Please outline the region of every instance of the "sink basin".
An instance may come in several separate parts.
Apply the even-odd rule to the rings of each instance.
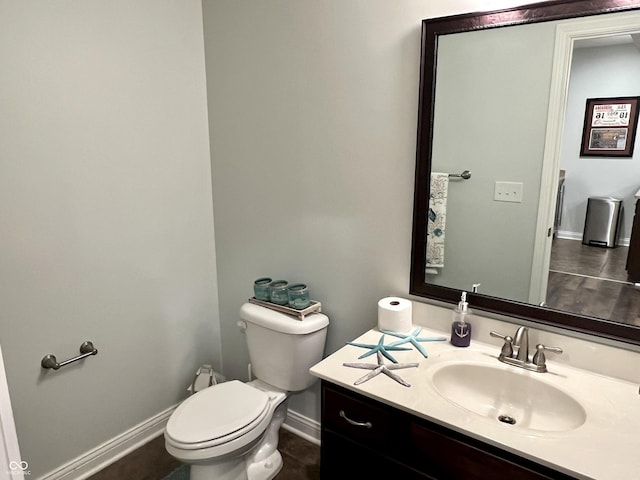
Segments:
[[[433,385],[438,393],[447,400],[469,411],[517,429],[521,428],[541,432],[561,432],[573,430],[581,426],[586,421],[586,412],[579,402],[563,391],[535,377],[544,374],[477,363],[456,363],[443,365],[435,370],[432,377]]]

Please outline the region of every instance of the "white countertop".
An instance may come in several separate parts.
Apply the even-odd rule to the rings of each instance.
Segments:
[[[638,199],[640,199],[640,188],[635,194],[635,198]]]
[[[473,340],[469,348],[455,348],[448,341],[420,343],[430,355],[425,359],[414,347],[409,351],[393,351],[389,352],[400,363],[420,362],[418,367],[393,371],[412,386],[405,387],[385,375],[380,375],[355,387],[354,381],[366,374],[367,370],[345,367],[344,362],[376,363],[375,355],[358,359],[367,349],[346,345],[310,369],[313,375],[414,415],[439,424],[581,479],[608,480],[640,478],[640,397],[637,384],[596,374],[554,362],[551,353],[547,355],[548,373],[529,372],[517,367],[507,367],[497,360],[499,348]],[[468,411],[443,398],[430,383],[429,372],[444,362],[463,361],[470,358],[516,370],[535,377],[564,391],[580,402],[587,414],[586,422],[574,430],[563,432],[538,432],[514,427]],[[376,329],[372,329],[353,341],[368,344],[377,344],[382,333]],[[449,336],[449,333],[424,328],[418,337]],[[394,337],[385,336],[385,345],[399,339]]]

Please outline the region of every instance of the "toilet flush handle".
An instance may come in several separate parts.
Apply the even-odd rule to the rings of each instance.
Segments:
[[[238,320],[237,323],[238,328],[243,332],[245,332],[247,327],[247,326],[246,322],[242,320]]]

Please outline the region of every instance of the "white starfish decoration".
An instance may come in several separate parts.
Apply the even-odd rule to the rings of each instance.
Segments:
[[[418,363],[394,364],[384,365],[384,358],[380,351],[376,351],[378,364],[364,363],[353,363],[345,362],[342,366],[372,370],[371,372],[361,377],[354,382],[354,385],[358,385],[367,381],[381,373],[383,373],[402,385],[408,387],[412,386],[390,370],[393,370],[418,367]]]

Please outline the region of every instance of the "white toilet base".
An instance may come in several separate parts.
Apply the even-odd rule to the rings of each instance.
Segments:
[[[277,449],[279,440],[279,431],[285,419],[287,410],[287,400],[285,399],[275,410],[270,423],[263,438],[256,449],[246,458],[247,474],[248,480],[272,480],[282,468],[283,462],[281,454]]]
[[[283,463],[282,457],[278,449],[279,431],[285,419],[287,410],[287,399],[284,395],[283,400],[275,409],[272,415],[271,420],[260,440],[243,455],[236,456],[232,454],[223,458],[215,458],[208,460],[190,462],[183,458],[177,457],[184,462],[190,463],[190,480],[272,480],[281,470]],[[260,382],[255,381],[250,383],[256,386]]]
[[[283,461],[280,452],[276,450],[267,458],[262,461],[248,465],[246,462],[239,462],[237,458],[214,465],[204,465],[192,464],[190,467],[190,480],[272,480],[280,471],[283,465]]]
[[[248,480],[271,480],[279,473],[282,468],[283,464],[282,456],[278,450],[275,450],[266,460],[248,465],[247,469],[247,476]]]
[[[216,479],[225,480],[247,480],[245,463],[237,460],[239,458],[232,458],[224,462],[217,462],[214,464],[191,464],[190,469],[190,480],[212,480]]]

